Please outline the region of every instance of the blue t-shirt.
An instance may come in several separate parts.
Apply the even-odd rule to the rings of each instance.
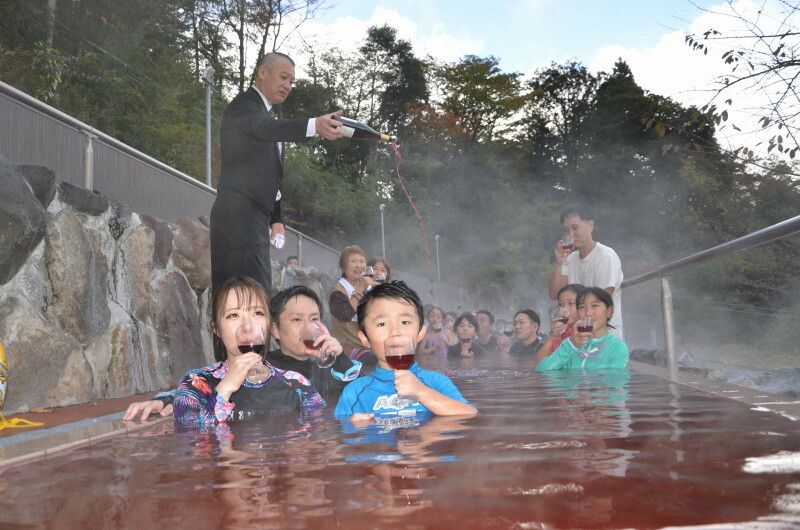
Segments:
[[[407,399],[397,394],[394,382],[394,371],[377,367],[369,376],[359,378],[351,382],[345,387],[335,410],[335,416],[339,418],[348,418],[355,413],[373,413],[377,416],[382,414],[403,415],[415,415],[419,413],[432,413],[429,409],[415,399]],[[449,378],[442,374],[421,369],[415,362],[409,369],[426,386],[448,397],[464,403],[469,404]]]

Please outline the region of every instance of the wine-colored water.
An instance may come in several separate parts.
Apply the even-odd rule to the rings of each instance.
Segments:
[[[759,528],[800,524],[798,497],[800,479],[800,427],[788,419],[733,400],[710,396],[645,374],[623,372],[600,374],[535,373],[513,360],[500,369],[484,360],[466,359],[444,367],[468,399],[481,410],[473,419],[384,417],[379,425],[359,428],[332,419],[330,410],[300,419],[297,414],[264,416],[255,421],[207,429],[178,429],[167,421],[136,435],[113,438],[74,451],[6,469],[0,473],[0,527],[121,528],[637,528],[715,524],[728,528],[758,521]]]

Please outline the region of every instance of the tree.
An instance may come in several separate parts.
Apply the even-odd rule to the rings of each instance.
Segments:
[[[522,107],[526,99],[521,90],[518,73],[501,73],[497,59],[493,57],[482,58],[469,54],[457,63],[441,65],[434,70],[441,83],[442,97],[441,106],[442,110],[453,115],[463,134],[462,142],[467,149],[472,148],[481,140],[489,141],[498,133],[498,129]]]
[[[583,129],[583,124],[589,114],[595,108],[598,88],[603,76],[594,76],[585,66],[573,61],[562,64],[552,63],[550,67],[536,71],[534,77],[526,84],[532,93],[525,107],[525,116],[521,122],[523,143],[530,145],[533,158],[539,163],[560,167],[566,170],[574,170],[580,165],[581,157],[585,154],[586,140]]]
[[[800,97],[795,82],[800,74],[800,7],[796,2],[783,1],[745,7],[748,11],[738,12],[736,6],[729,0],[727,9],[717,13],[737,22],[738,28],[728,32],[711,27],[700,35],[692,34],[686,36],[685,41],[692,49],[705,54],[722,48],[720,60],[730,67],[730,73],[721,77],[707,109],[716,125],[729,120],[731,106],[743,99],[753,99],[753,93],[758,94],[759,106],[749,111],[758,116],[758,127],[775,132],[769,140],[767,152],[774,150],[794,158],[800,153],[800,127],[796,119],[800,112]],[[743,146],[736,151],[752,159],[756,155],[752,147]],[[737,125],[732,126],[737,130],[741,130]]]

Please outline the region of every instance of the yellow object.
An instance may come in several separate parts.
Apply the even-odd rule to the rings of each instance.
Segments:
[[[0,341],[0,411],[1,411],[4,404],[7,392],[7,383],[9,372],[5,355],[4,349]],[[19,418],[6,419],[0,412],[0,430],[7,428],[30,427],[43,425],[43,423],[33,422]]]

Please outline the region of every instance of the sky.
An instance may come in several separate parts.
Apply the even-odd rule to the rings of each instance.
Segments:
[[[728,36],[741,29],[732,26],[731,9],[747,14],[747,18],[765,20],[767,11],[779,9],[779,0],[736,0],[730,5],[722,0],[527,0],[484,2],[464,0],[328,0],[315,20],[305,22],[291,38],[295,43],[298,37],[325,46],[336,46],[344,50],[356,49],[370,26],[387,24],[398,30],[398,37],[411,42],[418,57],[429,55],[441,62],[454,62],[468,54],[497,58],[503,71],[529,75],[553,62],[578,61],[594,72],[610,72],[620,56],[628,63],[638,84],[650,92],[671,97],[684,104],[703,105],[708,102],[716,79],[729,71],[719,58],[724,48],[712,49],[708,56],[692,50],[683,42],[686,33],[700,34],[709,28],[722,29]],[[734,97],[734,106],[739,109],[738,124],[746,131],[755,120],[747,109],[755,105],[752,92]],[[753,140],[727,126],[717,130],[721,140],[730,147]],[[300,58],[297,74],[304,75]]]

